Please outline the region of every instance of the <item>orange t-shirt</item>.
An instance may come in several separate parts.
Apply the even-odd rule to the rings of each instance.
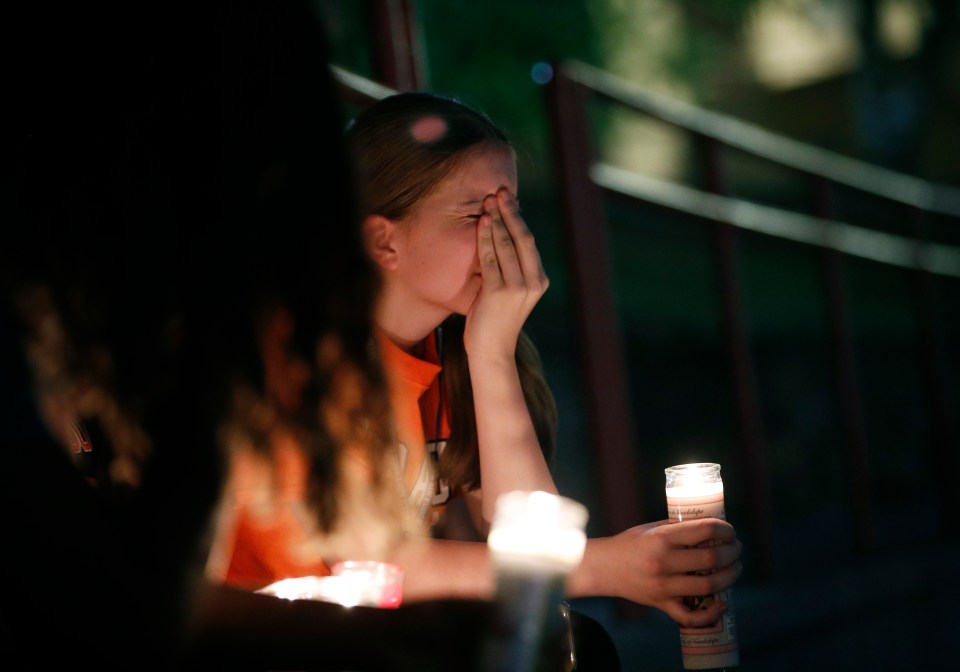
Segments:
[[[387,378],[391,407],[394,417],[395,428],[400,447],[404,478],[412,503],[431,524],[436,521],[451,496],[450,488],[436,477],[436,464],[449,439],[449,426],[445,402],[442,398],[440,380],[441,367],[434,333],[426,339],[425,358],[421,359],[404,351],[392,342],[378,329],[376,333],[379,350]]]

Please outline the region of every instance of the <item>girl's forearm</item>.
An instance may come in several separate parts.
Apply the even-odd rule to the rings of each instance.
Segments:
[[[477,425],[483,499],[483,518],[492,521],[497,495],[512,490],[543,490],[556,494],[557,490],[540,446],[523,394],[515,362],[512,356],[494,357],[473,356],[469,361]]]
[[[432,539],[413,539],[406,542],[389,558],[404,569],[404,603],[426,600],[447,598],[488,599],[493,596],[494,580],[486,542],[454,541]]]

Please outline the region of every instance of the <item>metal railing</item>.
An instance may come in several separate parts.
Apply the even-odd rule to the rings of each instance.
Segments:
[[[614,306],[603,198],[606,193],[660,207],[710,226],[719,306],[734,400],[741,472],[746,475],[747,512],[758,576],[769,577],[773,569],[773,525],[767,449],[761,422],[753,359],[744,320],[736,241],[741,232],[755,232],[815,247],[819,254],[825,309],[842,431],[856,548],[862,554],[875,550],[870,460],[860,387],[853,364],[854,354],[842,277],[845,258],[858,257],[905,270],[912,278],[916,323],[922,340],[920,365],[930,417],[929,458],[941,510],[947,511],[957,459],[956,408],[952,407],[943,363],[946,347],[933,285],[935,278],[960,278],[960,248],[924,239],[924,219],[932,215],[960,223],[960,190],[914,178],[791,140],[745,122],[655,94],[598,69],[576,62],[559,62],[547,90],[557,182],[565,218],[564,232],[571,270],[591,435],[598,465],[604,520],[611,533],[646,515],[636,494],[636,465],[643,457],[631,416],[620,316]],[[597,98],[668,124],[688,135],[696,149],[704,184],[697,187],[667,182],[609,165],[595,157],[595,140],[588,105]],[[800,173],[810,185],[809,212],[798,212],[730,197],[723,152],[731,149]],[[861,191],[902,209],[909,235],[894,234],[835,219],[835,187]],[[944,515],[939,518],[944,535],[956,533],[955,516]]]

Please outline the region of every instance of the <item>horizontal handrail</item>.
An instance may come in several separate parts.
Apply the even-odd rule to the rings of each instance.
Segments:
[[[709,193],[687,186],[657,179],[597,162],[590,170],[591,180],[604,189],[692,215],[726,223],[736,227],[835,250],[850,255],[904,268],[924,270],[939,275],[960,277],[960,248],[877,231],[834,220],[826,219],[724,196]]]
[[[727,145],[794,169],[827,178],[834,182],[927,211],[960,218],[960,189],[948,185],[936,184],[797,141],[747,122],[719,113],[702,109],[684,102],[646,89],[599,69],[577,61],[563,61],[561,66],[567,77],[603,97],[647,113],[663,121],[713,139]]]
[[[332,64],[329,67],[336,81],[342,86],[362,97],[367,102],[372,102],[384,98],[397,92],[396,90],[378,83],[365,77],[356,74]]]

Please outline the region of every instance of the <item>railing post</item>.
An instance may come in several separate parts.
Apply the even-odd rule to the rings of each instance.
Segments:
[[[372,37],[373,60],[375,77],[380,83],[398,91],[409,91],[428,87],[423,66],[422,45],[414,0],[367,0],[367,5]]]
[[[867,555],[875,549],[875,538],[868,445],[860,392],[854,363],[855,355],[851,340],[842,277],[840,252],[824,246],[820,251],[825,307],[841,416],[840,421],[846,449],[850,488],[850,502],[854,518],[855,551]],[[813,192],[813,214],[829,219],[833,213],[829,180],[820,176],[811,176]]]
[[[944,366],[947,360],[947,348],[944,341],[934,277],[929,271],[920,268],[910,271],[910,281],[918,329],[918,361],[921,378],[928,405],[930,426],[927,444],[932,477],[935,481],[937,506],[941,537],[952,540],[960,530],[960,517],[951,514],[956,500],[956,477],[960,444],[958,440],[956,422],[957,410]],[[908,207],[907,212],[908,232],[919,244],[926,240],[925,213],[916,207]]]
[[[547,86],[548,104],[552,126],[555,175],[561,202],[566,247],[571,273],[581,370],[584,379],[590,438],[599,474],[603,524],[606,533],[617,533],[644,521],[638,489],[639,460],[629,400],[628,381],[619,320],[614,303],[607,254],[607,241],[599,189],[588,175],[594,159],[585,101],[579,85],[566,76],[561,65],[555,63],[555,76]]]
[[[749,351],[743,317],[742,294],[737,272],[736,237],[732,225],[719,221],[711,222],[723,333],[730,366],[739,439],[739,454],[741,469],[747,480],[743,489],[748,495],[747,508],[748,521],[754,540],[750,553],[754,560],[757,578],[769,578],[773,573],[771,490],[770,476],[762,431],[753,363]],[[727,192],[719,154],[719,146],[716,140],[697,134],[694,137],[704,171],[704,187],[708,192],[723,195]]]

